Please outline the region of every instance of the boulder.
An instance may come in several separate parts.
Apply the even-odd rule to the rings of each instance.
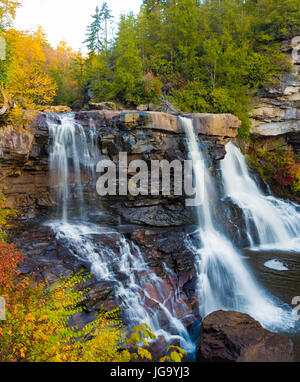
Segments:
[[[138,106],[137,105],[137,110],[140,111],[148,111],[149,107],[149,105],[147,104],[142,104]]]
[[[43,112],[46,113],[68,113],[72,112],[72,109],[69,107],[64,105],[61,105],[57,106],[48,106],[42,109]]]
[[[89,110],[116,110],[117,108],[115,103],[111,102],[103,102],[99,103],[89,102],[88,106],[89,108]]]
[[[242,123],[238,118],[231,114],[211,114],[207,113],[199,114],[192,113],[190,114],[184,114],[184,116],[188,117],[193,119],[195,128],[198,133],[199,134],[211,136],[217,136],[233,138],[237,137],[238,133],[238,129],[240,128]]]
[[[207,316],[203,321],[200,333],[197,350],[197,361],[204,361],[258,362],[293,362],[295,355],[292,341],[283,335],[271,332],[265,329],[255,320],[247,314],[231,311],[217,311]]]
[[[116,282],[102,281],[89,286],[88,287],[89,290],[87,294],[87,299],[84,305],[90,312],[98,310],[102,308],[107,311],[109,311],[116,308],[118,304],[115,301],[114,290],[115,292]]]

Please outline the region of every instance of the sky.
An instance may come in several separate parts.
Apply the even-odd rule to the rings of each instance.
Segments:
[[[97,5],[101,7],[103,0],[19,0],[23,5],[17,12],[17,16],[14,25],[17,29],[24,30],[32,30],[41,25],[48,37],[48,41],[54,48],[63,39],[75,50],[81,50],[84,54],[87,50],[82,43],[85,39],[86,28],[91,22],[91,16],[94,12]],[[126,14],[132,11],[136,14],[139,10],[142,0],[106,0],[109,8],[114,16],[116,22],[119,18],[120,14]]]

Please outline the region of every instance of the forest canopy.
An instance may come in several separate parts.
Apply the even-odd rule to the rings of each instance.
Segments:
[[[16,31],[10,26],[19,5],[17,1],[2,0],[0,16],[2,34],[7,41],[7,60],[1,62],[0,79],[2,88],[11,94],[22,107],[47,104],[63,104],[83,107],[90,97],[95,101],[113,101],[132,108],[144,103],[160,103],[163,98],[170,100],[179,110],[191,112],[235,113],[243,122],[242,135],[246,135],[250,125],[249,114],[254,92],[266,84],[276,80],[282,71],[289,71],[289,63],[280,49],[280,42],[300,32],[300,0],[144,0],[139,13],[122,15],[118,23],[116,36],[111,37],[108,32],[110,24],[114,22],[107,3],[99,4],[91,18],[84,43],[89,52],[85,57],[79,52],[74,52],[63,42],[55,49],[48,44],[46,37],[41,29],[33,33]]]

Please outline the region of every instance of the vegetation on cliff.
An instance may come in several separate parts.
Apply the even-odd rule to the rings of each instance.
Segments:
[[[262,150],[258,150],[250,155],[248,157],[250,166],[257,170],[264,180],[273,187],[274,191],[280,192],[281,196],[294,196],[298,198],[300,197],[300,156],[295,154],[291,146],[287,149],[278,148],[272,151]]]
[[[90,88],[95,99],[101,101],[110,99],[133,107],[141,103],[155,102],[163,96],[168,97],[182,110],[193,112],[233,113],[243,121],[241,136],[247,136],[250,124],[249,115],[251,108],[251,96],[256,89],[273,80],[284,70],[288,70],[288,64],[285,57],[280,51],[278,40],[291,36],[299,27],[299,2],[295,0],[284,1],[274,0],[247,1],[231,0],[207,0],[199,2],[194,0],[168,1],[144,0],[140,12],[137,16],[131,15],[121,17],[116,38],[108,45],[94,44],[98,49],[90,49],[87,76]],[[104,26],[105,16],[97,25],[93,24],[89,27],[94,29],[94,34]]]

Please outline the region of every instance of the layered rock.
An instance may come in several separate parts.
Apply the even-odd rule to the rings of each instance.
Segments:
[[[6,197],[6,206],[10,208],[17,208],[28,212],[33,211],[38,207],[47,207],[54,204],[49,193],[48,152],[45,150],[49,140],[48,130],[46,126],[39,126],[37,129],[34,125],[38,117],[35,117],[34,123],[29,127],[16,129],[12,126],[6,126],[0,130],[0,188]]]
[[[161,192],[153,196],[114,196],[100,197],[96,194],[95,181],[90,183],[82,173],[82,187],[87,207],[86,213],[98,211],[101,203],[101,216],[91,216],[91,221],[106,226],[115,228],[140,249],[149,268],[140,275],[142,287],[139,292],[150,312],[159,311],[160,327],[168,329],[169,321],[160,305],[165,304],[170,312],[175,316],[189,329],[199,320],[199,303],[196,293],[197,281],[194,264],[194,255],[185,245],[186,232],[194,230],[195,218],[193,208],[185,206],[185,196],[175,196],[172,184],[171,193],[165,195]],[[119,167],[119,152],[127,152],[128,160],[141,159],[150,165],[151,160],[178,160],[182,163],[188,158],[184,135],[179,116],[164,113],[131,111],[123,112],[112,110],[95,110],[75,113],[75,118],[85,131],[93,129],[97,136],[97,146],[102,158],[110,159]],[[49,184],[49,164],[48,159],[51,140],[48,129],[47,114],[39,113],[27,131],[16,131],[7,127],[2,138],[3,155],[0,159],[1,172],[8,205],[27,212],[35,208],[51,206],[51,187],[55,188],[55,179]],[[37,229],[40,235],[33,235],[31,230],[26,225],[21,228],[21,238],[15,234],[15,243],[28,255],[20,270],[21,274],[34,273],[36,278],[56,280],[60,275],[67,276],[72,270],[76,272],[83,268],[88,272],[92,270],[91,264],[77,259],[77,249],[62,237],[56,238],[50,228]],[[236,136],[240,122],[234,116],[226,115],[219,116],[195,114],[187,116],[194,119],[196,130],[210,153],[211,162],[215,163],[223,154],[224,146],[232,136]],[[86,312],[91,315],[102,307],[109,310],[121,304],[115,283],[93,279],[88,286],[90,290],[84,303]],[[115,234],[95,235],[90,238],[95,252],[101,254],[104,248],[113,254],[110,266],[117,282],[129,283],[128,276],[118,269],[117,262],[122,255],[118,239]],[[157,291],[148,272],[158,275],[163,281]],[[9,173],[14,167],[18,167],[18,176],[12,179],[13,173]],[[50,119],[59,125],[62,121],[53,114]],[[80,316],[74,319],[84,322],[91,317]],[[20,203],[20,197],[24,198],[24,203]],[[70,183],[73,178],[70,172]]]
[[[86,129],[91,129],[91,122],[97,133],[99,146],[102,156],[106,156],[117,163],[119,152],[127,152],[128,160],[137,159],[142,159],[150,163],[151,159],[160,160],[165,159],[171,161],[177,159],[183,162],[187,157],[184,135],[178,115],[155,112],[121,111],[111,110],[97,110],[80,112],[75,115],[76,121]],[[10,126],[3,127],[0,133],[0,168],[1,188],[7,198],[7,206],[20,209],[25,212],[32,211],[37,207],[51,207],[54,203],[50,195],[49,180],[49,165],[48,161],[50,140],[46,113],[37,113],[32,123],[25,129],[16,129]],[[118,205],[118,199],[114,200],[121,216],[128,221],[134,223],[159,226],[180,225],[192,223],[191,211],[182,208],[183,198],[171,196],[153,198],[149,201],[144,198],[126,198],[126,204]],[[187,114],[194,122],[196,130],[206,144],[212,160],[222,159],[225,155],[224,146],[232,137],[236,137],[240,122],[234,115],[226,114],[217,115],[209,114]]]
[[[257,362],[294,362],[295,356],[292,341],[280,334],[273,333],[265,329],[256,321],[248,315],[231,311],[217,311],[206,317],[203,321],[197,351],[197,357],[198,361]]]
[[[253,112],[253,124],[251,133],[257,147],[268,150],[281,146],[286,146],[291,143],[298,152],[300,147],[299,143],[300,131],[300,109],[299,105],[300,99],[300,58],[299,54],[300,46],[300,36],[297,36],[290,41],[286,41],[282,43],[282,51],[287,55],[290,60],[292,65],[292,69],[291,73],[283,73],[276,84],[269,85],[263,88],[258,91],[254,100],[256,106]]]

